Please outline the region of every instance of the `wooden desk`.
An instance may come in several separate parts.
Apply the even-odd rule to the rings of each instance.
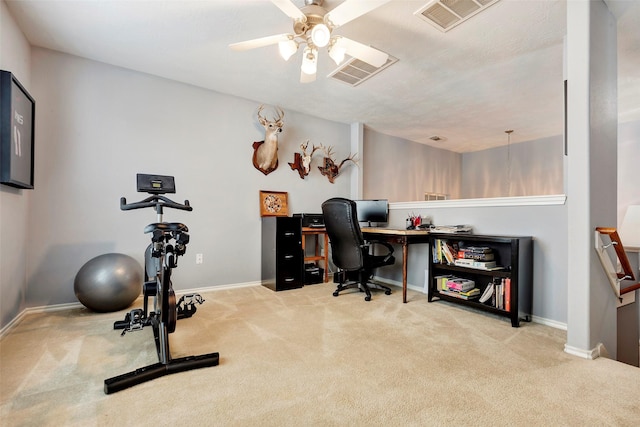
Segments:
[[[302,247],[305,263],[308,261],[324,261],[324,282],[328,282],[328,248],[329,242],[328,235],[325,228],[302,227]],[[305,247],[306,249],[306,237],[312,235],[316,235],[315,244],[315,249],[314,256],[306,256]],[[324,244],[321,252],[319,243],[321,233],[324,237]]]
[[[411,230],[384,228],[362,227],[361,230],[365,240],[378,240],[387,242],[393,244],[398,244],[402,245],[403,259],[402,271],[403,275],[403,303],[407,303],[407,269],[408,245],[416,243],[430,243],[429,230]]]

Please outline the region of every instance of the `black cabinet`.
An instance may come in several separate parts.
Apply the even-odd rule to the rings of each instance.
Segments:
[[[431,303],[434,298],[460,304],[510,318],[513,327],[517,327],[521,318],[529,321],[532,307],[533,242],[531,237],[511,236],[498,236],[439,234],[432,234],[429,255],[429,280],[428,299]],[[472,281],[474,290],[469,290]]]
[[[303,270],[304,260],[302,245],[302,232],[301,217],[262,217],[262,256],[261,279],[263,285],[275,291],[288,290],[302,287],[304,283],[304,274]]]

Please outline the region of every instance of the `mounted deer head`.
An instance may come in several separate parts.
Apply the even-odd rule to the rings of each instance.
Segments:
[[[269,120],[262,115],[262,111],[265,105],[261,105],[258,110],[257,114],[259,122],[265,128],[265,139],[262,141],[254,142],[253,147],[254,151],[253,156],[253,166],[265,175],[267,175],[278,168],[278,134],[282,132],[284,123],[283,122],[284,112],[281,108],[276,107],[277,116],[273,120]]]
[[[345,163],[349,161],[353,162],[356,166],[358,165],[356,160],[354,159],[357,153],[352,155],[345,159],[341,161],[339,165],[336,165],[334,159],[332,158],[334,154],[333,151],[333,147],[329,146],[328,149],[321,145],[321,147],[325,154],[323,165],[318,167],[321,173],[327,177],[331,183],[335,183],[334,182],[335,177],[339,175],[340,170]]]
[[[294,162],[289,164],[292,170],[297,170],[299,174],[302,179],[310,173],[310,167],[311,159],[315,151],[321,148],[323,146],[317,147],[313,145],[311,153],[307,155],[307,151],[309,139],[300,145],[301,151],[302,149],[302,154],[298,153],[294,153]]]

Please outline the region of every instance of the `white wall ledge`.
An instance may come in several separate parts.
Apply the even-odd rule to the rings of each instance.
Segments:
[[[509,197],[488,198],[466,199],[445,200],[423,201],[401,202],[389,203],[389,210],[429,208],[427,209],[448,208],[465,208],[488,207],[528,206],[559,205],[564,205],[566,201],[566,195],[562,194],[558,195],[529,196]]]

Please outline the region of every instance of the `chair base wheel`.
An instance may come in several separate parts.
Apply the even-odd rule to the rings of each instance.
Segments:
[[[367,295],[367,297],[366,295],[364,299],[365,301],[369,301],[371,300],[371,296]]]
[[[391,293],[391,291],[390,290],[386,290],[385,293],[385,295],[390,295]]]
[[[339,293],[338,291],[334,291],[333,294],[334,297],[336,297],[340,294]]]

